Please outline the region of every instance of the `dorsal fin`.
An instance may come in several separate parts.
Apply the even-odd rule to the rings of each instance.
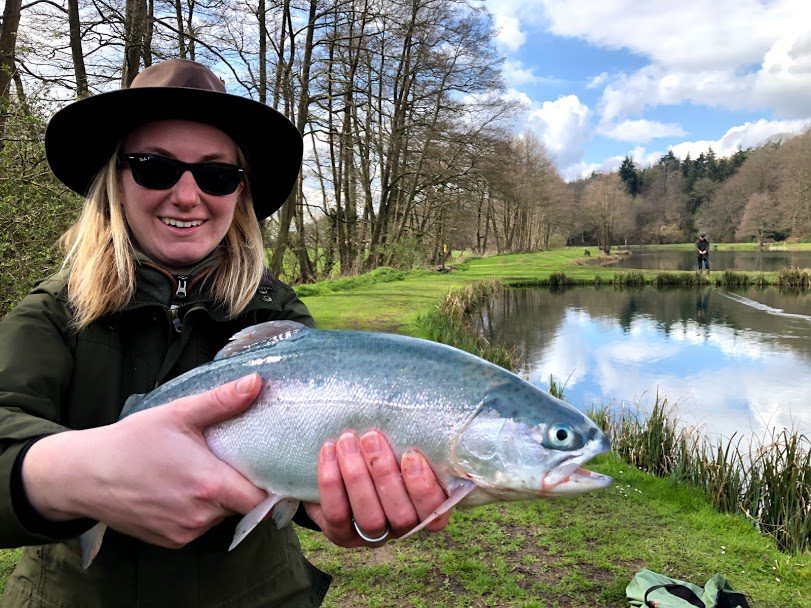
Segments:
[[[276,343],[286,340],[309,329],[306,325],[293,321],[285,320],[283,321],[270,321],[247,327],[233,335],[230,340],[215,356],[215,360],[233,356],[257,348],[271,346]]]

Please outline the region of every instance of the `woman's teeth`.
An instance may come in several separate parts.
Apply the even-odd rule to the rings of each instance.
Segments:
[[[167,225],[182,228],[189,228],[201,225],[203,222],[202,220],[186,221],[177,220],[172,218],[161,218],[162,222]]]

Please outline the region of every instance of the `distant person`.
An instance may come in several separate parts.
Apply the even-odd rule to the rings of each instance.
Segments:
[[[706,233],[702,232],[696,242],[697,254],[697,264],[699,275],[704,267],[706,268],[708,276],[710,272],[709,254],[710,244],[706,237]]]

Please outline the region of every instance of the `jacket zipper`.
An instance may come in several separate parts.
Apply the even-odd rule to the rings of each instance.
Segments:
[[[187,295],[187,283],[190,277],[189,275],[177,275],[175,278],[177,287],[174,296],[173,300],[183,300]],[[182,305],[174,302],[170,305],[169,310],[170,318],[174,328],[177,333],[182,333],[183,324],[179,314],[179,310]]]

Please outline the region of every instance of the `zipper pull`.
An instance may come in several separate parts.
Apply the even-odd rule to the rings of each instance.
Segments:
[[[170,317],[173,325],[176,332],[182,333],[182,322],[178,315],[178,311],[180,306],[176,304],[172,304],[169,308]]]
[[[177,275],[177,288],[175,294],[175,298],[181,299],[186,297],[187,293],[187,282],[190,277],[187,275]]]

